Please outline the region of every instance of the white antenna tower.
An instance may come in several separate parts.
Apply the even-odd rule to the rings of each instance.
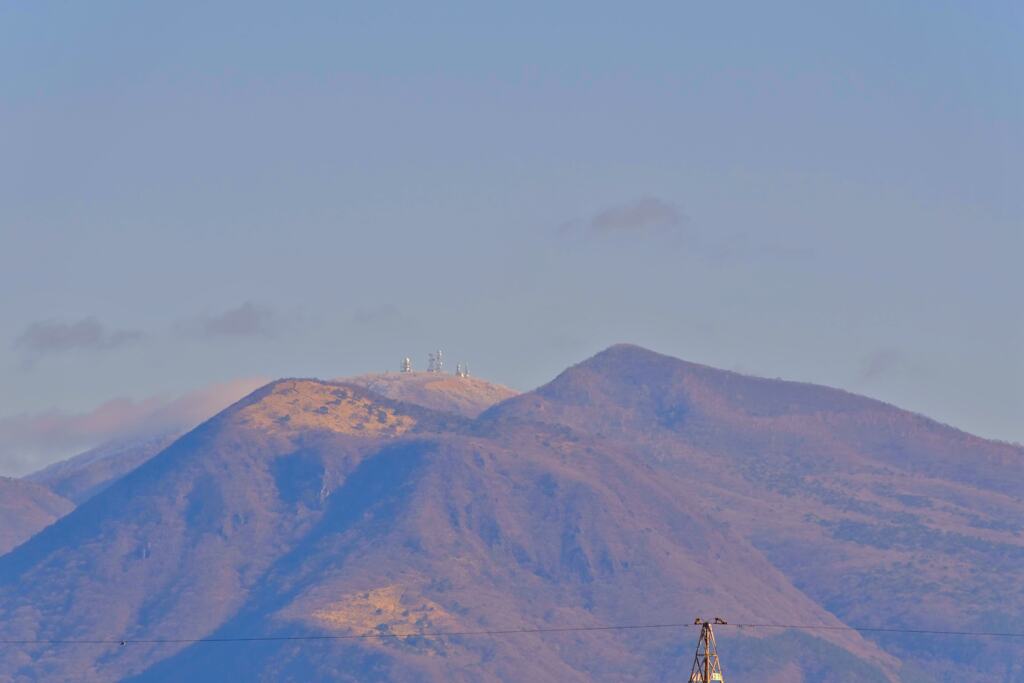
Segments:
[[[439,373],[443,372],[443,354],[441,350],[437,350],[436,352],[432,352],[428,354],[428,367],[427,371],[433,373]]]
[[[401,364],[401,373],[412,373],[412,361],[410,357],[405,357]]]
[[[456,376],[460,378],[465,378],[469,377],[469,369],[468,364],[462,363],[457,363]]]

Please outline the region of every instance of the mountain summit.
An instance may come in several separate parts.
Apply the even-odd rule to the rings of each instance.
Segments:
[[[697,632],[686,628],[604,628],[686,623],[698,615],[720,614],[737,623],[794,624],[821,629],[720,629],[719,648],[726,674],[751,680],[951,680],[982,672],[1012,681],[1024,657],[1019,643],[989,640],[961,649],[910,636],[863,637],[843,625],[988,631],[993,620],[1015,629],[1024,600],[1015,572],[1024,558],[1021,448],[985,441],[885,404],[825,387],[755,378],[688,363],[636,347],[616,346],[562,373],[545,387],[491,404],[479,415],[455,402],[427,407],[385,396],[370,382],[283,380],[272,383],[211,419],[0,560],[0,639],[32,641],[0,652],[0,674],[11,680],[138,680],[543,681],[677,680],[691,656]],[[440,632],[463,636],[394,638],[380,636]],[[393,396],[411,396],[413,384],[385,389]]]
[[[440,411],[457,413],[469,417],[475,417],[486,409],[517,394],[512,389],[474,377],[459,377],[443,373],[422,372],[371,374],[337,380],[363,387],[386,398],[412,403]]]

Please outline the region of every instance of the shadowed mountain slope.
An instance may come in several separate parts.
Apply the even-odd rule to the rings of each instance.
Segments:
[[[302,380],[273,382],[201,426],[0,560],[0,638],[10,640],[111,639],[113,644],[29,644],[0,651],[0,680],[106,680],[483,681],[666,681],[684,678],[697,634],[693,628],[378,639],[351,636],[686,622],[697,614],[724,616],[735,622],[964,628],[1016,627],[1022,604],[1017,575],[1021,550],[1020,448],[987,442],[875,401],[820,387],[752,378],[690,364],[633,347],[619,345],[571,369],[544,387],[494,406],[474,420],[388,399],[355,385]],[[893,637],[875,643],[849,631],[738,631],[725,628],[718,634],[727,672],[752,680],[946,680],[980,668],[996,680],[1015,680],[1022,658],[1012,642],[963,642]],[[283,639],[189,644],[169,641],[204,637]],[[288,640],[328,634],[341,640]]]
[[[1024,585],[1020,580],[1024,552],[1024,448],[988,441],[880,402],[826,387],[746,376],[681,361],[632,346],[620,344],[571,369],[538,390],[506,402],[481,416],[487,430],[537,429],[536,424],[559,425],[666,473],[679,473],[701,483],[688,492],[706,501],[708,511],[763,551],[795,585],[847,623],[866,626],[990,630],[1024,630]],[[886,636],[888,650],[905,660],[904,675],[933,680],[984,669],[1001,681],[1024,675],[1020,646],[997,640],[971,641]]]
[[[565,442],[555,450],[462,437],[437,436],[400,440],[364,461],[326,502],[323,515],[298,548],[283,556],[267,573],[242,610],[213,636],[262,638],[314,634],[408,633],[619,624],[669,623],[696,610],[722,610],[755,622],[783,612],[810,624],[840,624],[794,588],[756,550],[734,538],[648,468]],[[696,634],[680,627],[674,631],[631,633],[608,632],[429,639],[366,641],[310,649],[287,641],[264,644],[238,672],[248,680],[271,680],[286,671],[290,680],[583,681],[658,680],[681,663]],[[141,681],[215,680],[223,653],[200,643],[138,677]],[[818,642],[846,656],[844,664],[880,676],[877,666],[895,662],[853,634],[842,633]]]
[[[44,486],[23,480],[0,477],[0,556],[26,540],[41,529],[51,524],[74,507],[73,503],[54,493]]]
[[[12,553],[0,558],[0,606],[5,637],[13,633],[32,638],[75,638],[87,633],[146,633],[157,637],[210,632],[240,607],[254,580],[309,527],[322,498],[379,441],[417,430],[420,422],[445,426],[450,419],[411,405],[406,411],[354,387],[299,380],[282,380],[263,388],[184,437]],[[156,646],[125,651],[110,659],[101,646],[77,659],[64,650],[51,648],[0,653],[0,672],[29,680],[112,680],[174,648]],[[321,465],[316,453],[331,453]],[[318,484],[311,492],[305,486],[314,479]]]
[[[143,438],[107,443],[66,460],[55,463],[23,478],[41,484],[79,505],[149,459],[171,444],[182,433],[175,432]]]
[[[181,430],[166,433],[109,442],[70,458],[50,465],[22,478],[42,485],[76,505],[83,503],[163,450],[181,436]],[[485,409],[516,394],[511,389],[476,378],[462,378],[439,373],[366,374],[338,381],[366,388],[381,396],[440,411],[474,417]],[[51,504],[49,513],[41,513],[40,508],[24,500],[24,492],[9,485],[0,502],[7,509],[5,529],[0,546],[0,555],[33,535],[74,508],[62,503],[55,507]],[[33,487],[22,487],[28,492]]]

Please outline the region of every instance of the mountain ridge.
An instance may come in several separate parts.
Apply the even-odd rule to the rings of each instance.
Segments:
[[[38,530],[50,525],[74,507],[73,503],[41,484],[24,480],[0,477],[0,556],[22,543]]]
[[[894,407],[834,413],[806,410],[773,380],[754,386],[715,371],[697,382],[684,360],[612,347],[533,392],[508,399],[472,419],[395,401],[343,382],[285,379],[268,384],[208,421],[0,561],[0,637],[60,639],[94,632],[141,640],[239,636],[258,637],[412,629],[478,630],[508,625],[588,625],[678,621],[696,612],[770,624],[780,613],[808,624],[904,626],[975,624],[961,606],[972,601],[1011,626],[1024,597],[1011,569],[1024,555],[1024,504],[1000,488],[1014,490],[1017,452],[982,442],[949,438],[949,432],[892,413]],[[255,680],[522,680],[652,680],[684,666],[693,634],[667,632],[640,636],[580,633],[530,640],[350,642],[302,647],[285,640],[237,663],[235,674]],[[1010,643],[987,643],[942,658],[914,640],[864,638],[848,632],[733,634],[718,637],[738,672],[755,671],[772,661],[817,680],[854,680],[896,669],[906,681],[962,676],[982,665],[1011,676],[1019,653]],[[135,676],[139,680],[216,680],[219,652],[208,647],[153,643],[125,648],[90,645],[70,662],[58,646],[29,646],[0,657],[0,671],[18,677],[94,680]],[[978,472],[973,481],[948,472],[951,453],[969,453]],[[785,661],[770,653],[776,646],[793,654]]]

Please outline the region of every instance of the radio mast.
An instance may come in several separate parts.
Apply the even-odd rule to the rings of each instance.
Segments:
[[[428,365],[427,372],[434,373],[439,373],[443,372],[444,361],[443,360],[443,354],[441,350],[437,350],[436,352],[432,352],[428,354]]]

